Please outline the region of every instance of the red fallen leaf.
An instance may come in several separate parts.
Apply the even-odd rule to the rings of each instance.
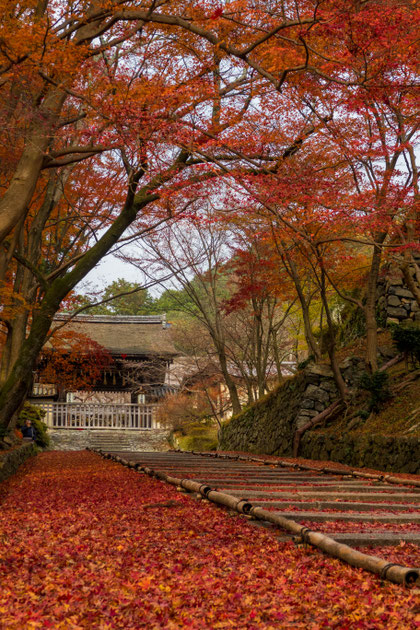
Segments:
[[[230,518],[220,509],[210,504],[198,504],[169,486],[86,452],[48,452],[25,464],[14,478],[9,480],[0,515],[0,528],[3,538],[0,548],[0,622],[10,630],[27,630],[40,627],[91,629],[95,627],[114,628],[247,628],[254,630],[265,627],[324,628],[379,628],[416,627],[416,593],[388,583],[381,584],[377,577],[341,564],[313,549],[300,549],[289,543],[279,544],[271,532],[253,528],[239,518]],[[394,549],[375,549],[376,555],[385,555],[392,562],[417,563],[418,551],[415,545],[407,544]],[[176,509],[142,509],[146,504],[166,504],[176,500]]]

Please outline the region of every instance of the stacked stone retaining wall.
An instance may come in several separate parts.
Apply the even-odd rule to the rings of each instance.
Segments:
[[[420,308],[412,293],[405,284],[402,272],[396,265],[390,265],[385,271],[383,277],[378,284],[378,298],[377,302],[378,318],[382,323],[388,326],[394,324],[405,324],[411,322],[416,322],[420,323]],[[414,265],[410,267],[410,272],[416,284],[416,271]],[[417,264],[420,265],[420,254],[416,254],[414,258]]]
[[[0,482],[3,481],[16,472],[22,463],[27,459],[37,454],[38,450],[34,443],[30,442],[17,447],[12,450],[0,452]]]
[[[249,452],[284,455],[292,453],[293,439],[296,429],[301,427],[331,404],[337,397],[337,392],[332,373],[329,367],[324,365],[310,365],[302,372],[278,387],[276,391],[270,394],[224,424],[220,432],[219,447],[225,450],[244,450]],[[350,384],[354,382],[361,361],[357,358],[352,358],[345,361],[341,366],[344,379]]]
[[[335,461],[357,467],[365,467],[387,471],[420,474],[420,439],[415,437],[395,437],[380,435],[348,435],[342,436],[334,434],[325,434],[313,431],[305,434],[302,439],[300,451],[300,455],[305,458]]]
[[[338,395],[328,366],[311,366],[281,386],[275,391],[223,425],[219,440],[219,449],[229,451],[238,451],[283,456],[293,456],[293,440],[296,430],[329,405]],[[414,473],[420,473],[420,439],[415,437],[393,437],[380,435],[336,434],[309,431],[304,434],[300,447],[300,456],[311,459],[331,460],[355,466],[363,466],[386,471]],[[343,363],[341,367],[345,379],[349,385],[356,383],[362,367],[359,359],[352,358]]]

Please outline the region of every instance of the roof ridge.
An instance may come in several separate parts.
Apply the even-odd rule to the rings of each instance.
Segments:
[[[116,323],[120,324],[129,323],[141,323],[166,324],[166,313],[158,315],[93,315],[95,314],[88,315],[74,315],[70,314],[57,314],[53,319],[59,321],[80,322],[103,323]]]

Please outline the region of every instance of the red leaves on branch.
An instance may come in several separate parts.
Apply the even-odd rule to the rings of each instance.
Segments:
[[[53,628],[57,630],[82,629],[193,628],[272,628],[358,628],[371,629],[416,628],[419,623],[416,593],[389,583],[381,584],[378,578],[345,565],[316,551],[278,543],[274,535],[252,527],[239,518],[232,518],[215,506],[196,502],[176,492],[174,488],[86,452],[75,453],[49,452],[26,464],[18,475],[3,486],[6,491],[1,514],[0,583],[0,615],[2,627],[12,630]],[[404,545],[390,553],[392,562],[413,563],[413,545]]]
[[[41,383],[58,383],[65,389],[91,389],[103,375],[103,370],[111,366],[113,360],[108,350],[81,333],[64,329],[51,338],[49,347],[44,348],[38,374]]]

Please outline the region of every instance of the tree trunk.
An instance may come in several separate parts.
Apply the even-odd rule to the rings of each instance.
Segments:
[[[0,244],[6,238],[26,214],[40,175],[45,154],[50,142],[51,131],[66,98],[66,94],[53,87],[45,96],[39,111],[42,121],[35,121],[25,141],[25,147],[14,173],[13,177],[5,193],[0,201]]]
[[[297,272],[294,262],[287,256],[289,267],[289,273],[295,285],[301,307],[304,326],[305,339],[310,353],[314,356],[316,362],[320,362],[322,357],[318,344],[312,332],[312,328],[310,318],[308,301],[305,297],[298,273]]]
[[[38,356],[41,351],[48,333],[55,310],[49,315],[46,313],[40,313],[34,317],[31,328],[30,334],[23,344],[18,358],[13,367],[0,393],[0,425],[12,427],[16,420],[17,414],[23,405],[32,384],[32,371]]]
[[[221,369],[226,385],[228,389],[232,408],[233,415],[236,415],[240,413],[242,408],[240,403],[236,385],[230,375],[229,371],[228,371],[226,355],[225,356],[224,350],[216,345],[219,361]]]
[[[321,275],[320,290],[322,303],[326,317],[328,329],[328,344],[327,348],[335,383],[340,394],[341,399],[346,400],[348,392],[347,387],[343,379],[336,355],[335,346],[335,332],[328,301],[325,281],[326,279],[323,267],[321,267]]]
[[[385,239],[385,235],[381,235],[375,240],[380,245],[374,245],[368,279],[367,288],[366,303],[364,308],[366,324],[366,366],[369,372],[373,373],[378,370],[377,353],[377,332],[376,309],[377,286],[379,274],[382,255],[382,249],[381,245]]]

